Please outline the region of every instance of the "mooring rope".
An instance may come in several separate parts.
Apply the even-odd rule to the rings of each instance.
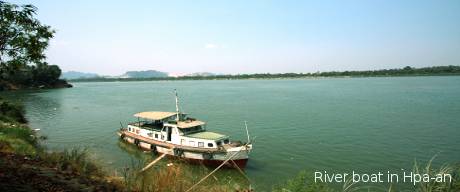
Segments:
[[[240,167],[236,164],[236,161],[235,163],[232,159],[231,161],[240,173],[250,182],[250,180],[248,176],[243,172],[245,171],[242,171]]]

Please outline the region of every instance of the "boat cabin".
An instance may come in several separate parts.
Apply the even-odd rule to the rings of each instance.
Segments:
[[[137,135],[150,139],[158,141],[186,147],[209,149],[221,148],[223,145],[231,143],[228,136],[208,131],[206,131],[206,123],[193,118],[187,117],[187,115],[182,113],[172,112],[148,111],[150,112],[141,112],[133,115],[138,118],[138,121],[133,123],[128,124],[128,131]]]

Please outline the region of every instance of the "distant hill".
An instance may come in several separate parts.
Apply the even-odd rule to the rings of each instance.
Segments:
[[[128,71],[119,77],[122,78],[146,78],[163,77],[168,77],[168,73],[154,70],[148,70],[144,71]]]
[[[99,77],[99,75],[94,73],[88,73],[73,71],[67,71],[69,72],[64,72],[61,74],[61,78],[70,80],[71,79],[75,79],[88,78],[92,78]]]
[[[460,66],[451,66],[438,66],[430,67],[414,68],[407,66],[403,68],[389,69],[358,71],[332,71],[326,72],[304,73],[278,73],[272,74],[268,73],[248,74],[239,74],[235,75],[227,74],[218,74],[214,76],[169,76],[146,78],[133,78],[111,77],[101,78],[103,77],[76,80],[73,82],[96,82],[125,81],[165,80],[216,80],[220,79],[224,80],[235,79],[269,79],[292,78],[307,78],[330,77],[338,77],[336,78],[345,77],[387,77],[410,76],[449,76],[453,75],[460,76]]]
[[[192,77],[205,77],[212,76],[216,76],[216,74],[208,72],[195,72],[197,73],[193,73],[185,75],[183,76]]]

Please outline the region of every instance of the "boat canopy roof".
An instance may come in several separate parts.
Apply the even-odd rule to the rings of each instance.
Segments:
[[[170,112],[152,111],[148,111],[146,112],[142,112],[134,114],[135,118],[136,117],[153,120],[161,120],[166,119],[170,117],[174,116],[178,113],[174,112]]]
[[[186,121],[180,121],[177,123],[177,127],[180,128],[189,128],[203,125],[206,123],[198,120],[188,120]]]
[[[190,134],[188,134],[187,137],[199,138],[200,139],[217,140],[221,139],[228,138],[228,136],[213,132],[205,131],[196,133]]]

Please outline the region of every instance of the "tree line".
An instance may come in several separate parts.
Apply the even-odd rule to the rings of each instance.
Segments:
[[[268,73],[248,74],[226,75],[202,76],[192,76],[170,77],[135,78],[110,78],[104,77],[84,78],[72,80],[72,81],[77,82],[107,81],[135,81],[158,80],[208,80],[231,79],[264,79],[287,78],[298,78],[321,77],[357,77],[402,76],[419,76],[442,75],[460,75],[460,66],[439,66],[419,68],[415,68],[408,66],[400,69],[367,70],[369,71],[348,71],[338,72],[334,71],[330,72],[302,73],[278,73],[274,74]]]

